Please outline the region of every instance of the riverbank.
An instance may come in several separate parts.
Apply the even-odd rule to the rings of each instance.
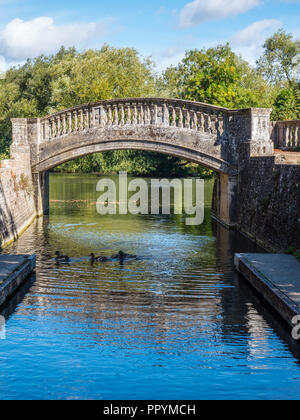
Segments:
[[[36,265],[36,259],[35,255],[7,255],[3,254],[5,255],[0,255],[0,306],[4,304],[11,295],[16,291],[19,286],[21,286],[28,277],[34,270]]]
[[[290,255],[276,254],[235,254],[235,267],[246,279],[282,317],[289,325],[293,327],[292,319],[296,316],[300,314],[300,265],[296,258]]]

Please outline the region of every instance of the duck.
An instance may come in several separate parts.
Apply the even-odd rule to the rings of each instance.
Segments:
[[[108,260],[107,257],[103,256],[100,256],[96,257],[94,253],[91,253],[90,255],[91,261],[92,263],[97,262],[106,262]]]
[[[125,260],[123,259],[129,258],[127,259],[133,258],[137,258],[136,255],[127,254],[122,251],[118,251],[120,252],[117,254],[112,256],[111,258],[114,259],[119,259],[121,262]]]
[[[65,263],[70,262],[70,258],[66,255],[61,255],[59,251],[56,251],[56,258],[55,258],[57,263]]]

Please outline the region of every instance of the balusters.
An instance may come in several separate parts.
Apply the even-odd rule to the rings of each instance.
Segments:
[[[163,107],[163,118],[162,120],[163,126],[168,127],[170,126],[170,115],[169,110],[167,104],[164,104]]]
[[[217,132],[219,136],[223,136],[224,131],[224,127],[223,116],[218,116],[217,128]]]
[[[93,106],[90,112],[90,127],[94,127],[96,123],[96,110]]]
[[[117,104],[114,104],[113,107],[112,117],[112,121],[113,125],[118,125],[119,123],[119,119],[118,108]]]
[[[144,124],[144,111],[143,104],[139,103],[138,103],[138,116],[137,120],[140,125]]]
[[[90,116],[89,109],[87,108],[85,108],[85,128],[86,130],[89,129],[89,114]]]
[[[294,147],[296,148],[298,147],[300,142],[299,139],[299,126],[297,125],[295,126],[294,137]]]
[[[204,132],[205,128],[205,118],[203,113],[202,112],[198,113],[200,112],[197,113],[198,119],[197,117],[198,121],[198,129],[200,132]]]
[[[147,110],[147,124],[149,124],[150,126],[151,122],[151,109],[149,104],[148,103],[146,108]]]
[[[78,131],[78,113],[76,109],[74,112],[73,110],[74,122],[74,130],[75,132]]]
[[[56,125],[55,118],[53,117],[51,117],[51,138],[57,137],[56,136]]]
[[[197,131],[221,137],[227,129],[227,115],[226,111],[220,111],[201,105],[185,103],[173,101],[153,100],[146,99],[143,101],[124,102],[120,101],[107,101],[101,102],[93,107],[87,106],[63,112],[41,120],[40,127],[40,137],[41,141],[55,138],[76,132],[80,132],[95,127],[102,128],[116,126],[122,127],[126,125],[149,125],[165,127],[169,127]],[[274,133],[276,130],[279,145],[288,148],[294,148],[298,146],[299,142],[299,133],[300,127],[298,122],[282,122],[274,124]]]
[[[151,104],[151,119],[150,124],[153,125],[157,125],[158,123],[158,108],[156,104]]]
[[[272,139],[275,143],[275,147],[286,149],[295,150],[300,144],[299,138],[300,122],[298,121],[282,121],[274,123],[273,128],[273,133]]]
[[[171,120],[172,118],[171,125],[172,127],[176,127],[177,122],[176,119],[177,121],[176,111],[174,106],[171,106]]]
[[[178,108],[178,128],[183,128],[183,112],[181,108]]]
[[[133,116],[132,123],[133,125],[137,125],[137,107],[136,103],[133,103],[132,106],[133,112]]]
[[[130,125],[131,123],[131,109],[130,104],[127,103],[126,106],[126,125]]]
[[[285,147],[289,147],[289,137],[290,131],[288,126],[285,127],[284,138],[284,145]]]
[[[217,117],[214,115],[212,115],[211,118],[211,133],[215,135],[217,134],[216,123],[217,125]]]
[[[280,129],[280,146],[282,147],[286,147],[285,136],[285,127],[282,125]]]
[[[197,116],[195,111],[193,109],[191,112],[191,129],[193,130],[197,130]]]
[[[63,113],[62,118],[62,133],[64,136],[67,132],[66,121],[66,115],[67,114]]]
[[[81,108],[79,111],[79,131],[83,131],[83,111]]]
[[[107,126],[109,126],[109,128],[112,124],[113,120],[112,109],[111,105],[107,105]]]
[[[98,122],[97,123],[101,128],[105,127],[105,126],[107,122],[106,112],[104,106],[102,105],[97,109],[97,113],[95,109],[95,118],[97,114],[97,121],[96,119],[94,120]]]
[[[122,127],[125,123],[125,115],[124,104],[120,104],[119,106],[120,110],[120,124]]]
[[[184,112],[184,116],[185,120],[184,127],[186,128],[190,128],[190,114],[189,110],[186,110],[185,108]]]
[[[56,133],[56,137],[59,137],[61,134],[61,119],[60,114],[58,117],[57,115],[55,119],[56,121],[56,128],[57,126]]]
[[[70,134],[72,131],[72,113],[70,112],[67,113],[68,125],[68,133]]]
[[[212,126],[211,122],[211,118],[210,114],[209,114],[205,116],[205,131],[208,133],[212,132],[211,131],[211,126]]]

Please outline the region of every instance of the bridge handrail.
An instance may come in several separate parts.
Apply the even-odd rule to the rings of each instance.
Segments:
[[[300,147],[300,120],[289,120],[287,121],[277,121],[271,122],[270,136],[274,143],[276,148],[281,148],[279,149],[294,151]]]
[[[239,114],[250,110],[230,110],[230,109],[202,103],[178,99],[150,98],[127,98],[121,99],[105,100],[73,107],[42,118],[40,118],[40,141],[49,140],[69,134],[95,127],[101,127],[133,125],[149,125],[184,128],[193,130],[222,135],[224,131],[225,120],[224,116]]]

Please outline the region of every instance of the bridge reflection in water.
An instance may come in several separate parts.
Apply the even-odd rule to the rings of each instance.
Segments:
[[[94,176],[74,177],[70,186],[70,176],[51,176],[51,200],[67,200],[52,203],[49,217],[37,220],[7,252],[37,252],[37,272],[28,292],[7,311],[7,339],[1,343],[0,352],[2,377],[0,391],[0,398],[137,398],[195,399],[202,398],[270,398],[299,397],[299,353],[282,330],[280,322],[272,318],[246,285],[239,281],[233,274],[233,253],[258,250],[255,246],[237,234],[210,221],[210,198],[206,197],[206,222],[200,227],[187,227],[180,216],[112,216],[100,217],[91,203],[95,201],[95,185],[99,178]],[[120,248],[142,256],[141,260],[122,264],[114,263],[90,265],[87,255],[96,250],[109,256]],[[66,252],[73,256],[71,265],[56,266],[53,257],[56,248]],[[67,202],[75,196],[82,201]],[[212,193],[212,186],[208,184],[206,189]]]

